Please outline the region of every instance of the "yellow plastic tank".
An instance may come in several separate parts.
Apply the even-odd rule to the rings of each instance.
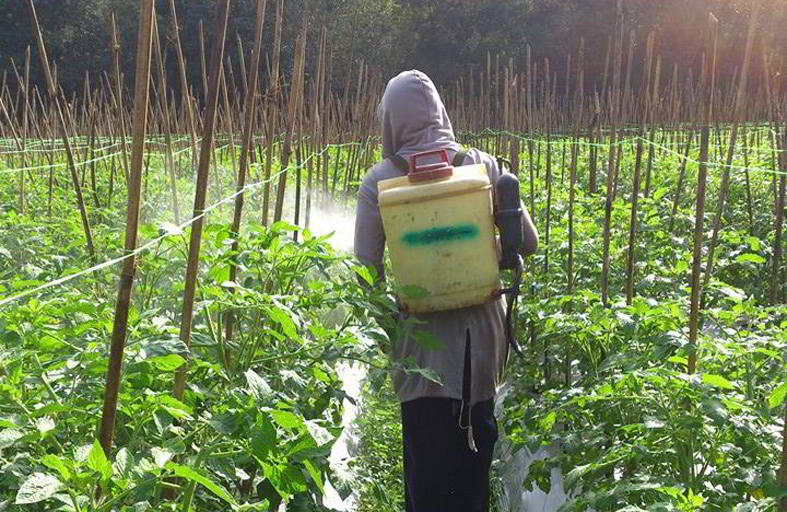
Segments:
[[[400,300],[408,311],[415,313],[433,312],[476,305],[489,301],[500,288],[498,261],[495,237],[491,184],[484,164],[450,167],[443,151],[443,163],[416,167],[416,161],[411,162],[411,172],[406,176],[380,181],[378,185],[379,204],[392,266]]]

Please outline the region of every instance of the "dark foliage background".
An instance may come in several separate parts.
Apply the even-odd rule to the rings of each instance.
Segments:
[[[445,86],[475,70],[485,68],[490,54],[493,68],[498,54],[502,65],[512,59],[517,69],[523,71],[527,45],[541,66],[548,57],[561,87],[564,80],[567,54],[576,52],[581,37],[585,40],[586,91],[600,86],[609,38],[613,35],[618,0],[286,0],[282,48],[282,71],[289,73],[295,38],[305,16],[309,26],[308,72],[316,67],[316,47],[320,26],[327,26],[333,61],[333,88],[341,90],[350,70],[356,71],[361,60],[388,77],[403,69],[418,68],[428,73],[438,83]],[[637,76],[648,32],[656,31],[657,53],[663,57],[662,85],[668,81],[676,64],[681,77],[691,67],[698,73],[708,12],[713,12],[721,21],[720,80],[730,82],[741,59],[751,6],[757,1],[765,3],[754,55],[762,55],[763,45],[775,55],[778,68],[787,49],[787,0],[623,0],[626,37],[634,29],[637,43],[632,83],[639,83]],[[95,81],[111,68],[110,14],[115,11],[121,34],[122,64],[127,84],[132,81],[138,10],[137,2],[129,0],[35,0],[51,60],[57,65],[59,81],[68,94],[83,87],[85,72]],[[9,72],[8,86],[13,87],[10,58],[21,68],[26,46],[32,45],[34,78],[40,85],[41,77],[26,0],[0,0],[0,68]],[[198,22],[204,20],[206,41],[210,41],[216,0],[176,0],[181,29],[181,38],[189,65],[190,81],[199,98],[201,86],[199,58]],[[251,50],[255,0],[235,0],[232,5],[227,54],[238,74],[237,33],[244,44],[247,60]],[[267,0],[264,40],[267,55],[272,51],[274,14],[277,0]],[[171,41],[168,0],[158,0],[157,11],[164,41]],[[175,57],[172,45],[166,42],[168,71],[175,77]],[[752,82],[758,85],[763,63],[757,60],[752,67]],[[266,58],[261,62],[265,76]]]

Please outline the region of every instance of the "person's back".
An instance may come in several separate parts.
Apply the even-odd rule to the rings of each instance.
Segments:
[[[492,298],[486,303],[471,307],[417,315],[414,329],[393,345],[390,356],[395,360],[412,359],[418,367],[434,371],[440,378],[440,385],[415,373],[393,372],[393,384],[402,407],[405,477],[405,493],[408,512],[464,511],[488,511],[488,473],[497,432],[493,411],[493,400],[497,387],[501,382],[508,352],[505,330],[505,300]],[[382,280],[385,276],[383,262],[385,235],[378,205],[377,182],[406,174],[391,159],[437,149],[446,149],[451,160],[462,149],[455,140],[450,120],[434,86],[427,76],[417,71],[407,71],[398,75],[388,83],[379,111],[383,127],[383,160],[369,171],[360,188],[356,215],[355,254],[362,263],[374,267]],[[493,186],[500,174],[496,161],[486,153],[472,148],[463,159],[463,164],[484,163]],[[533,253],[537,244],[537,233],[525,212],[525,253]],[[424,335],[437,343],[424,343]]]

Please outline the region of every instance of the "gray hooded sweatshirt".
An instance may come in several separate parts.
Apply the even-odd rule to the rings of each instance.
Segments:
[[[467,340],[470,344],[470,404],[492,398],[502,380],[508,351],[505,335],[505,300],[501,298],[478,306],[425,314],[414,315],[418,322],[413,328],[429,334],[438,341],[437,346],[417,341],[412,332],[393,344],[390,356],[395,359],[413,358],[418,367],[434,370],[440,377],[442,386],[419,375],[393,371],[393,385],[400,403],[423,397],[441,397],[462,400],[464,360]],[[453,159],[460,146],[455,140],[450,120],[434,85],[426,75],[418,71],[406,71],[389,80],[378,111],[383,127],[383,161],[374,166],[365,177],[360,187],[356,216],[354,249],[356,257],[363,263],[376,268],[378,276],[384,277],[385,234],[379,209],[377,185],[379,181],[404,175],[388,158],[396,154],[405,157],[412,154],[437,149],[448,149],[449,158]],[[463,164],[484,163],[493,185],[501,173],[494,159],[487,154],[474,149],[469,152]],[[531,230],[525,234],[529,244],[537,243],[535,230],[526,215]]]

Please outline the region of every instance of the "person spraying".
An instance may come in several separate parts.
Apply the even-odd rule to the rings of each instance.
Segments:
[[[407,359],[439,376],[440,384],[415,373],[395,370],[392,375],[393,386],[401,406],[406,511],[411,512],[476,512],[489,510],[489,471],[498,431],[493,412],[495,392],[502,381],[510,344],[514,342],[505,295],[496,272],[501,268],[521,269],[521,257],[536,252],[539,237],[528,213],[510,185],[519,186],[512,175],[502,179],[501,169],[491,156],[474,148],[464,153],[455,138],[447,112],[432,81],[422,72],[413,70],[400,73],[389,81],[377,112],[382,124],[384,160],[371,168],[360,186],[356,214],[354,252],[360,262],[374,268],[379,280],[385,280],[384,253],[387,241],[401,306],[400,320],[415,319],[391,347],[390,357],[400,361]],[[509,227],[498,245],[493,224]],[[425,335],[436,343],[422,343]],[[508,202],[504,209],[497,205],[501,200]]]

